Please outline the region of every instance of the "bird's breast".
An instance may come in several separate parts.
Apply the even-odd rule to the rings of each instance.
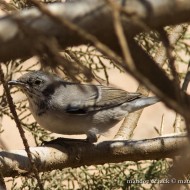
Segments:
[[[40,126],[52,132],[62,134],[71,134],[69,135],[78,134],[87,134],[91,128],[96,128],[99,133],[102,134],[107,131],[112,127],[119,121],[127,114],[126,111],[121,112],[120,108],[119,107],[111,109],[94,112],[90,112],[86,114],[73,114],[51,109],[45,109],[35,110],[38,109],[34,106],[30,106],[30,109],[35,119]]]

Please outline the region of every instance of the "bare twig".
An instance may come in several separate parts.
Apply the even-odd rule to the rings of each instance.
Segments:
[[[119,9],[116,5],[112,0],[107,0],[110,5],[112,9],[112,12],[114,24],[114,28],[120,45],[123,55],[125,62],[128,66],[129,68],[135,72],[136,68],[129,49],[126,37],[125,36],[123,28],[121,21]]]
[[[161,120],[160,130],[159,133],[161,137],[163,135],[164,127],[164,115],[163,113]]]
[[[14,118],[14,120],[18,129],[22,140],[25,148],[25,150],[29,159],[29,163],[30,169],[32,169],[37,180],[38,184],[40,188],[40,190],[43,190],[43,186],[42,185],[39,177],[37,168],[31,154],[29,146],[26,138],[24,133],[25,133],[22,127],[17,114],[15,108],[10,92],[6,82],[4,78],[4,75],[1,64],[0,65],[0,79],[3,85],[6,95],[10,110]]]
[[[0,173],[0,190],[7,190],[6,186],[2,173]]]
[[[175,119],[173,127],[174,128],[174,132],[177,133],[181,132],[180,128],[181,130],[181,118],[182,116],[180,114],[176,113]]]
[[[137,72],[135,66],[134,62],[129,49],[126,37],[125,36],[123,28],[121,21],[120,12],[120,7],[116,6],[116,4],[111,0],[107,0],[111,6],[112,8],[114,24],[114,26],[119,43],[122,51],[125,62],[128,66],[133,72]],[[118,133],[115,137],[115,139],[127,139],[131,138],[131,137],[139,119],[142,112],[142,110],[132,114],[132,117],[131,114],[125,118],[123,123],[122,124]],[[148,90],[145,89],[144,86],[139,86],[137,92],[141,93],[145,95],[148,95]]]
[[[187,71],[184,81],[182,85],[182,89],[183,91],[187,91],[188,85],[190,81],[190,62],[187,69]]]

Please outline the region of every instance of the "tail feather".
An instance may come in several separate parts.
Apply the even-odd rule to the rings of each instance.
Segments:
[[[157,97],[141,97],[139,98],[127,103],[127,109],[129,113],[132,112],[136,111],[143,108],[147,107],[156,103],[160,101]]]

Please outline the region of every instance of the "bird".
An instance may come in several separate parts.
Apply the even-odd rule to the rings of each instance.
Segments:
[[[95,143],[97,140],[98,135],[103,135],[106,133],[120,121],[130,113],[154,104],[160,101],[157,97],[146,97],[139,93],[128,92],[118,88],[101,85],[89,84],[84,84],[73,82],[68,82],[57,76],[40,70],[29,72],[23,75],[16,80],[12,80],[7,83],[10,85],[17,85],[25,94],[29,102],[29,108],[34,118],[40,126],[54,133],[70,135],[85,134],[87,135],[86,142]]]

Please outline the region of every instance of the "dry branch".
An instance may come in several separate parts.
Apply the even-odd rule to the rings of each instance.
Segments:
[[[45,171],[49,171],[55,169],[62,169],[68,167],[76,167],[86,165],[94,165],[108,163],[115,163],[127,161],[149,160],[167,158],[171,158],[178,155],[181,150],[189,145],[188,138],[183,134],[179,134],[181,135],[168,136],[136,141],[108,141],[102,142],[95,144],[67,142],[62,145],[54,145],[47,147],[34,147],[30,148],[34,161],[37,167],[39,172]],[[15,150],[11,151],[0,151],[0,169],[3,176],[13,176],[21,174],[22,175],[26,174],[30,172],[30,163],[27,156],[26,152],[23,150]]]
[[[30,56],[36,54],[31,47],[36,47],[37,43],[41,36],[52,37],[57,38],[63,49],[74,45],[78,45],[87,43],[89,42],[80,37],[66,27],[61,26],[57,23],[53,22],[51,18],[43,15],[40,11],[34,8],[28,10],[24,10],[20,12],[13,13],[12,15],[3,17],[0,20],[1,29],[0,30],[0,61],[6,61],[12,59]],[[147,0],[146,3],[143,1],[132,0],[127,2],[125,6],[128,18],[128,20],[123,14],[122,21],[126,36],[133,36],[140,32],[147,30],[154,29],[168,25],[177,24],[190,21],[190,1],[186,0],[182,1],[175,1],[167,0],[163,1],[157,0]],[[99,0],[82,0],[69,3],[56,3],[52,5],[48,5],[49,10],[55,15],[69,20],[89,33],[95,36],[104,43],[118,50],[118,45],[114,31],[112,19],[112,11],[109,5],[105,1]],[[24,31],[19,26],[20,24],[24,26]],[[146,27],[142,27],[142,23],[145,24]],[[114,1],[119,3],[119,0]]]

